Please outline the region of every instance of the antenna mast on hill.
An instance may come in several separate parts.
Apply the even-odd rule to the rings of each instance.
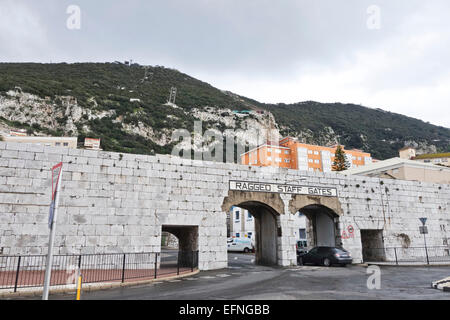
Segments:
[[[175,104],[176,100],[177,93],[177,89],[176,87],[172,87],[170,90],[170,95],[168,103],[170,103]]]

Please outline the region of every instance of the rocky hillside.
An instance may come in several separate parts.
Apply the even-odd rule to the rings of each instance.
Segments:
[[[0,131],[7,132],[12,128],[25,128],[32,135],[77,135],[82,142],[86,136],[102,138],[102,147],[106,150],[147,154],[160,153],[170,153],[175,142],[171,140],[173,130],[183,128],[192,132],[196,120],[203,120],[203,130],[213,128],[224,135],[225,129],[265,129],[270,125],[277,134],[295,136],[304,142],[324,145],[339,142],[350,148],[359,148],[371,152],[375,158],[383,159],[397,155],[397,150],[407,144],[415,146],[424,152],[450,151],[450,129],[434,126],[415,119],[377,109],[371,109],[356,105],[332,104],[323,104],[315,102],[304,102],[290,105],[280,104],[275,105],[265,104],[218,89],[178,71],[158,66],[148,67],[137,65],[128,66],[118,63],[84,64],[0,64]],[[171,86],[177,88],[176,104],[167,103]],[[242,114],[235,111],[251,110]]]

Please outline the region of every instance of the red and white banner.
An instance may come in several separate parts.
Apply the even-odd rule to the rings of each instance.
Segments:
[[[50,208],[49,215],[49,219],[48,223],[50,230],[52,227],[53,222],[54,218],[54,215],[56,203],[56,199],[58,187],[59,182],[60,184],[62,167],[62,162],[53,167],[51,170],[52,172],[52,191]]]

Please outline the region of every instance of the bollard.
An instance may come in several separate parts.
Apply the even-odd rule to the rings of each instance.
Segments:
[[[82,277],[81,273],[78,277],[77,282],[77,290],[76,299],[77,301],[81,300],[81,296],[82,282]]]

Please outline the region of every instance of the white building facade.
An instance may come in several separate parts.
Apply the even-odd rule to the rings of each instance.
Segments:
[[[228,233],[229,237],[234,238],[245,238],[254,239],[255,233],[255,219],[248,210],[243,209],[239,207],[233,206],[229,212],[228,223]],[[302,213],[298,212],[293,216],[292,224],[294,227],[296,240],[306,240],[306,217]]]

